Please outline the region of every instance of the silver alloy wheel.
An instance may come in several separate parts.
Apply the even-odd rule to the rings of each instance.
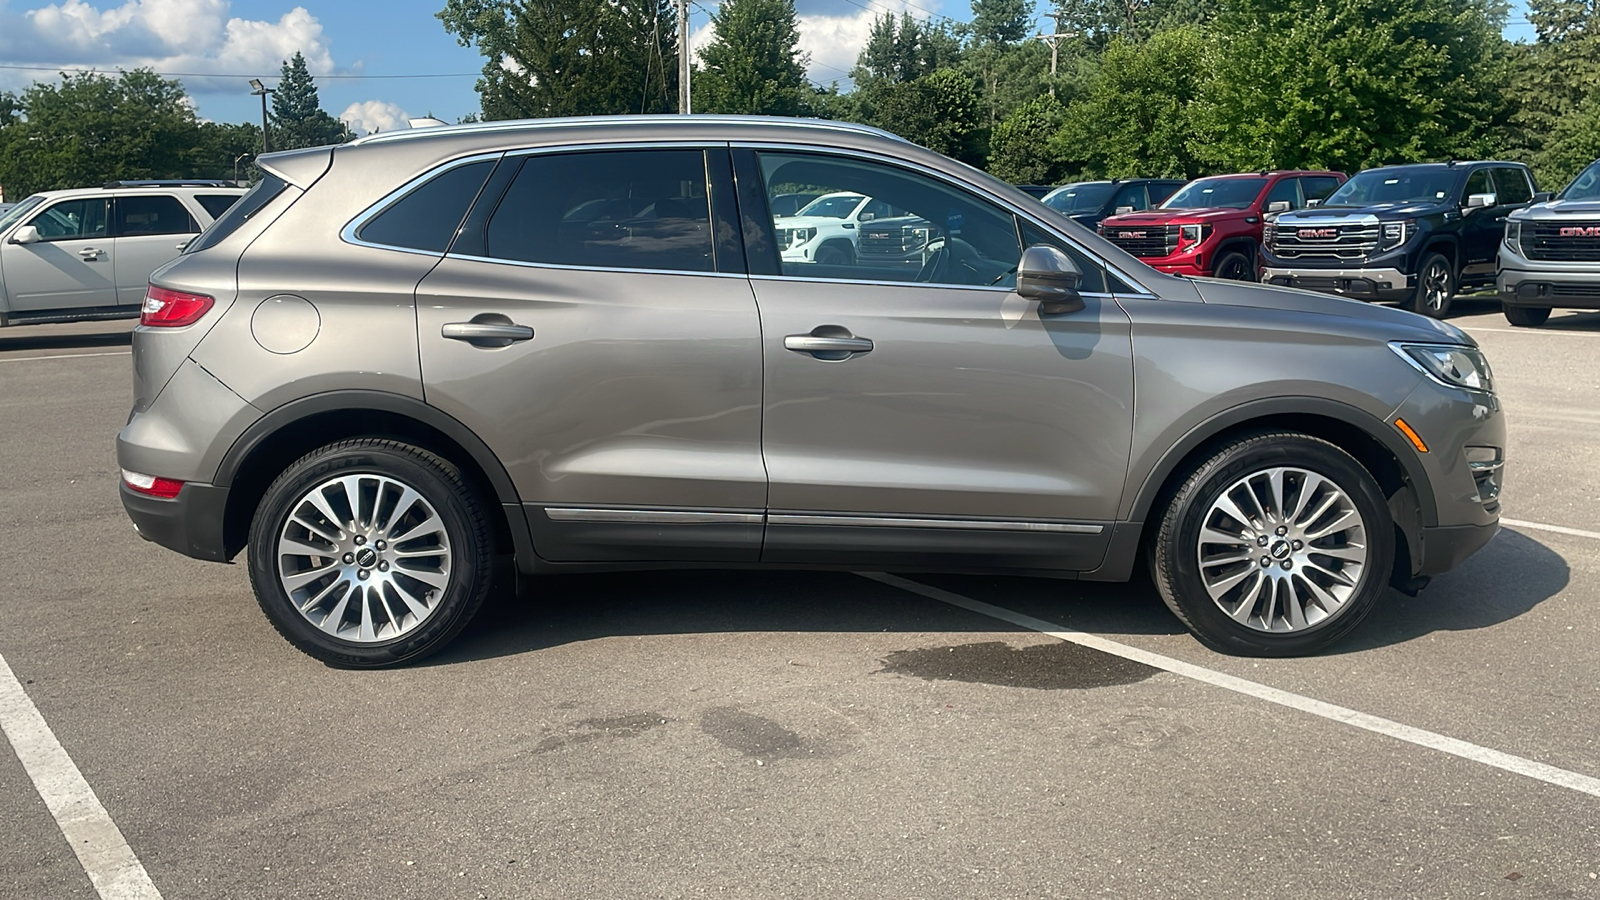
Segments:
[[[1251,473],[1235,482],[1210,506],[1203,519],[1197,546],[1200,577],[1214,603],[1232,619],[1250,629],[1272,633],[1300,632],[1327,622],[1345,609],[1361,581],[1369,555],[1363,518],[1348,494],[1333,481],[1302,468],[1277,467]]]
[[[448,534],[439,513],[415,489],[389,476],[366,473],[336,477],[319,485],[294,503],[277,541],[276,566],[281,585],[301,615],[320,630],[339,639],[363,643],[389,640],[414,630],[434,612],[449,582],[453,562]]]
[[[1436,311],[1442,310],[1451,297],[1451,275],[1449,267],[1443,259],[1435,259],[1427,268],[1423,274],[1423,299],[1427,308]]]

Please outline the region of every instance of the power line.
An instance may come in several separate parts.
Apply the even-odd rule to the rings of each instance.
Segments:
[[[312,76],[317,80],[412,79],[482,77],[482,71],[469,73],[388,74],[384,75],[352,74],[320,74]],[[159,77],[199,77],[226,78],[277,77],[277,72],[220,73],[214,72],[152,72]],[[92,67],[72,66],[44,66],[0,65],[0,69],[12,70],[91,73],[113,69],[122,70],[121,66]]]

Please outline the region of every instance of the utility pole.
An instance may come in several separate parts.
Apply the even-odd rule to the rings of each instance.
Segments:
[[[1061,41],[1073,35],[1061,31],[1061,20],[1066,14],[1058,9],[1054,12],[1043,14],[1037,18],[1051,18],[1055,24],[1054,32],[1048,35],[1040,34],[1035,38],[1045,42],[1049,45],[1051,52],[1050,75],[1050,83],[1049,92],[1052,97],[1056,95],[1056,80],[1058,65],[1058,46]]]
[[[266,88],[260,79],[250,79],[249,83],[252,88],[252,95],[261,96],[262,112],[262,153],[269,152],[268,129],[267,96],[276,92],[275,89]]]
[[[679,22],[679,114],[688,114],[692,113],[691,94],[691,61],[692,57],[690,47],[690,0],[677,0],[677,6]]]

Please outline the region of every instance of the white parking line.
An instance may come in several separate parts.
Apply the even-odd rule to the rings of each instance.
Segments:
[[[1464,326],[1464,330],[1470,333],[1477,332],[1486,332],[1527,335],[1542,337],[1550,335],[1559,335],[1583,337],[1593,337],[1600,336],[1600,332],[1565,331],[1557,329],[1529,328],[1498,328],[1482,326]]]
[[[161,896],[120,831],[27,694],[6,661],[0,655],[0,727],[102,900],[161,900]]]
[[[91,353],[69,354],[42,356],[0,357],[0,362],[15,362],[85,358],[115,356],[126,356],[132,353],[128,350],[122,351]]]
[[[1500,518],[1501,524],[1511,527],[1545,531],[1567,535],[1600,540],[1600,532],[1590,531],[1562,526],[1505,518]]]
[[[1600,779],[1541,763],[1268,686],[1086,633],[1062,628],[1062,626],[890,574],[860,572],[864,577],[1062,640],[1101,651],[1197,681],[1334,721],[1600,798]]]

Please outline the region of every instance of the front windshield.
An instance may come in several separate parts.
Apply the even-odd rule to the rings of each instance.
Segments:
[[[1581,173],[1561,192],[1557,199],[1564,200],[1587,200],[1600,199],[1600,161],[1596,161],[1589,166]]]
[[[1161,205],[1161,209],[1184,209],[1223,208],[1246,209],[1253,203],[1267,182],[1266,178],[1207,178],[1191,182]]]
[[[8,211],[0,215],[0,231],[3,231],[27,216],[36,208],[43,203],[45,198],[40,195],[34,195],[25,199]]]
[[[803,216],[847,219],[863,199],[862,195],[841,195],[837,194],[822,197],[817,199],[800,210],[796,216]]]
[[[1065,185],[1054,190],[1044,197],[1042,202],[1053,209],[1065,213],[1098,212],[1113,192],[1115,186],[1109,182],[1083,182]]]
[[[1351,207],[1378,204],[1398,204],[1442,201],[1451,196],[1458,173],[1453,168],[1431,167],[1377,169],[1358,173],[1322,202],[1324,207]]]

